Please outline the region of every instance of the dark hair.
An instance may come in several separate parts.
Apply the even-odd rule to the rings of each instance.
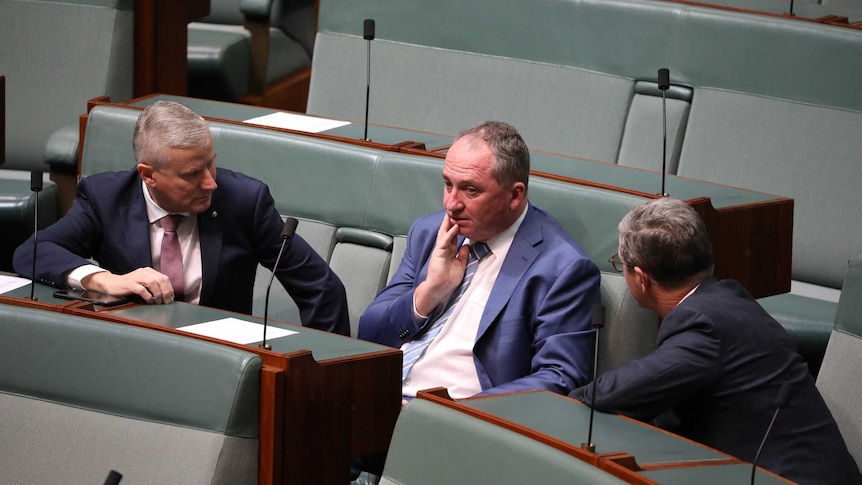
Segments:
[[[672,289],[682,286],[693,276],[713,267],[712,248],[706,227],[699,215],[685,202],[668,197],[663,197],[645,202],[635,207],[623,218],[618,227],[620,233],[619,256],[628,267],[639,266],[663,287]]]
[[[518,182],[522,182],[527,187],[530,170],[530,153],[526,144],[516,128],[509,124],[497,121],[483,121],[457,134],[456,140],[471,136],[480,138],[489,146],[495,157],[495,161],[491,174],[502,187],[509,187]]]

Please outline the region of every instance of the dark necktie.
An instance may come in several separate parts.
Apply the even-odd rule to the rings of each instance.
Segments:
[[[445,305],[442,313],[432,321],[428,330],[409,343],[403,352],[402,382],[406,379],[412,367],[439,333],[451,315],[454,308],[469,286],[481,260],[491,252],[487,244],[480,242],[472,245],[464,276],[461,282]]]
[[[161,245],[160,262],[160,272],[168,276],[174,290],[174,299],[177,301],[183,301],[184,295],[184,278],[183,261],[178,237],[176,231],[184,216],[177,214],[172,214],[162,218],[161,223],[164,233]]]

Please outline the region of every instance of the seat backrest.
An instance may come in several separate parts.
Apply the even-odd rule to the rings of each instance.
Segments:
[[[44,159],[48,137],[60,128],[68,125],[77,126],[79,115],[85,111],[88,100],[106,95],[119,102],[132,97],[133,69],[134,2],[130,0],[1,0],[0,8],[0,71],[6,78],[6,139],[7,147],[5,169],[49,171]]]
[[[603,272],[601,276],[601,287],[602,303],[605,308],[605,326],[599,330],[599,352],[598,375],[618,367],[628,362],[645,356],[656,349],[659,324],[658,315],[650,310],[639,306],[630,292],[624,277],[621,273]]]
[[[253,484],[258,482],[260,357],[254,354],[201,340],[136,327],[4,304],[0,306],[0,419],[0,465],[5,483],[101,483],[111,468],[118,471],[131,483]]]
[[[857,463],[862,464],[862,399],[862,253],[851,260],[842,290],[837,310],[834,328],[831,334],[817,379],[816,384],[834,417],[844,438],[849,450]]]
[[[413,399],[400,413],[394,432],[382,476],[381,485],[415,485],[453,483],[492,484],[498,485],[534,483],[544,485],[567,484],[620,484],[625,482],[581,460],[526,436],[494,425],[489,422],[423,399]]]

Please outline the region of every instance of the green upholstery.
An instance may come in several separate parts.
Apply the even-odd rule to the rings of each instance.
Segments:
[[[833,328],[816,384],[837,422],[849,450],[858,464],[862,462],[862,415],[859,411],[859,404],[862,398],[862,323],[862,254],[858,254],[851,261],[844,283]]]
[[[795,200],[792,273],[793,281],[822,287],[814,292],[793,292],[763,303],[817,361],[830,330],[836,304],[820,294],[841,287],[846,259],[861,249],[857,231],[862,224],[857,185],[862,176],[859,154],[862,150],[862,62],[862,35],[855,29],[660,0],[480,0],[474,1],[366,0],[360,6],[349,0],[322,0],[307,112],[341,119],[363,119],[367,42],[361,37],[362,18],[375,18],[378,38],[372,43],[372,77],[369,120],[376,123],[445,134],[483,119],[501,119],[517,126],[532,149],[656,171],[662,168],[662,102],[656,84],[657,68],[669,67],[672,86],[667,92],[668,169],[677,175],[791,198]],[[814,17],[836,12],[862,21],[862,10],[838,12],[833,5],[800,5],[799,14]],[[764,11],[787,10],[786,2],[726,0]],[[576,170],[557,160],[535,169],[577,177]],[[670,195],[685,198],[681,191],[669,186]]]
[[[29,185],[29,170],[74,174],[77,168],[77,136],[79,115],[85,111],[88,100],[106,94],[116,101],[124,101],[132,96],[133,56],[133,1],[127,0],[0,0],[0,74],[5,76],[6,161],[0,168],[0,218],[4,232],[0,248],[0,270],[11,270],[12,251],[33,232],[33,214],[22,209],[33,205]],[[58,217],[58,189],[52,186],[40,194],[40,218]],[[54,133],[70,126],[75,138],[52,138]]]
[[[130,483],[170,483],[257,484],[261,359],[254,354],[198,340],[155,331],[11,305],[0,305],[0,430],[0,465],[5,483],[101,483],[111,468],[121,472]]]
[[[35,221],[35,208],[37,195],[30,190],[30,173],[21,171],[7,171],[0,175],[0,225],[3,229],[3,237],[0,237],[0,270],[4,271],[13,272],[12,263],[12,256],[15,249],[33,233]],[[39,213],[38,227],[45,228],[57,219],[57,186],[47,178],[47,174],[43,179],[43,190],[38,193]]]
[[[589,464],[548,445],[536,441],[522,434],[499,427],[489,422],[423,399],[415,399],[403,408],[398,418],[381,480],[381,485],[428,485],[461,483],[502,485],[535,483],[544,485],[565,484],[621,484],[625,482]]]
[[[439,210],[442,198],[442,160],[383,151],[255,127],[212,122],[211,127],[219,166],[235,169],[267,182],[281,213],[299,218],[297,232],[327,261],[346,285],[352,334],[356,335],[359,317],[398,267],[406,245],[405,237],[413,221],[420,215]],[[657,316],[638,307],[632,298],[621,275],[614,273],[606,259],[617,251],[617,223],[630,208],[642,201],[640,197],[533,176],[529,184],[530,200],[553,215],[602,269],[602,294],[607,310],[600,370],[612,368],[655,349]],[[131,138],[139,110],[116,106],[96,106],[89,115],[82,157],[82,177],[103,171],[131,169],[133,162]],[[298,310],[282,287],[276,282],[270,290],[269,319],[299,323]],[[264,314],[266,289],[271,273],[259,266],[255,286],[254,315]]]
[[[282,0],[212,0],[209,16],[189,24],[187,57],[188,61],[189,96],[228,101],[237,101],[249,94],[262,95],[266,86],[310,67],[314,38],[314,1],[287,2]]]
[[[79,115],[85,111],[87,100],[108,94],[113,101],[124,101],[132,96],[133,55],[133,2],[129,0],[1,0],[0,8],[0,71],[6,78],[7,157],[3,169],[49,171],[43,159],[48,138],[55,130],[68,125],[77,126]]]

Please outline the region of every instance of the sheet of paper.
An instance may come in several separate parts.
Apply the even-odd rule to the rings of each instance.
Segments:
[[[190,325],[178,328],[179,330],[241,344],[249,344],[255,342],[259,342],[263,340],[263,325],[235,318],[226,318],[217,320]],[[268,341],[294,334],[298,332],[270,326],[267,326],[267,341]]]
[[[0,275],[0,294],[6,293],[29,284],[31,280],[15,276]]]
[[[270,114],[246,120],[244,121],[247,123],[313,133],[321,132],[350,124],[349,122],[333,120],[297,114],[280,112]]]

